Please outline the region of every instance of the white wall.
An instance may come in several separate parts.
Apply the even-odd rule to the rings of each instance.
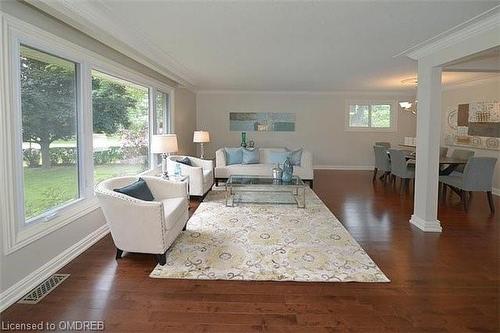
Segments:
[[[345,115],[346,101],[354,99],[385,100],[408,100],[409,97],[399,97],[391,95],[375,95],[371,94],[357,95],[342,93],[317,93],[231,92],[198,92],[197,97],[197,129],[209,130],[211,137],[211,142],[207,148],[208,157],[213,157],[216,149],[220,147],[239,145],[241,132],[229,132],[229,112],[296,112],[296,132],[247,132],[248,139],[254,140],[257,147],[302,147],[313,152],[314,166],[326,166],[364,168],[372,168],[374,161],[373,150],[372,146],[375,141],[389,141],[394,146],[403,142],[405,136],[415,136],[416,128],[416,117],[406,112],[398,111],[398,123],[397,132],[349,132],[345,130]]]
[[[463,104],[472,102],[491,101],[495,100],[500,102],[500,74],[497,79],[484,81],[471,82],[464,86],[452,88],[442,92],[442,121],[441,142],[443,146],[447,146],[444,139],[446,134],[445,130],[447,122],[447,110],[451,107],[457,107],[458,104]],[[449,146],[449,155],[453,149],[467,149],[475,151],[475,156],[487,156],[499,158],[498,159],[495,170],[493,186],[495,194],[500,195],[500,151],[485,150],[481,149],[476,149],[465,147]]]
[[[8,255],[2,252],[0,256],[0,289],[3,297],[15,288],[17,283],[30,274],[46,264],[71,247],[93,233],[105,224],[105,220],[101,210],[97,209],[87,215]],[[15,1],[0,1],[0,10],[8,14],[30,23],[58,36],[66,39],[135,70],[175,87],[175,82],[97,41],[73,28],[23,3]],[[178,133],[187,133],[191,136],[195,126],[196,109],[195,104],[195,95],[187,89],[177,88],[174,93],[175,111],[175,128]],[[194,152],[194,145],[183,136],[179,147],[189,153]],[[0,239],[0,244],[3,240],[3,235]]]

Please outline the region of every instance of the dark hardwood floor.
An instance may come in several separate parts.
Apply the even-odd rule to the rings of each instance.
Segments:
[[[392,281],[386,284],[345,283],[246,282],[154,279],[147,277],[156,264],[152,255],[125,254],[123,260],[115,261],[115,251],[111,238],[107,236],[61,270],[72,275],[37,305],[15,304],[1,314],[3,321],[18,322],[73,320],[105,320],[106,331],[126,332],[155,331],[188,332],[470,332],[499,332],[499,235],[500,199],[496,196],[497,216],[490,216],[486,196],[478,192],[473,195],[468,214],[463,211],[458,196],[448,193],[449,197],[439,206],[439,218],[443,227],[442,234],[424,233],[408,223],[413,208],[410,192],[399,194],[399,184],[395,188],[378,180],[372,184],[372,172],[356,171],[330,171],[323,170],[315,172],[315,191]]]

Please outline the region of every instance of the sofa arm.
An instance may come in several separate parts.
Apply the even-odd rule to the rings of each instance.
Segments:
[[[225,151],[223,148],[216,150],[216,167],[222,167],[226,166],[226,162]]]
[[[158,177],[146,176],[142,177],[146,182],[152,193],[156,201],[161,201],[166,199],[182,197],[187,198],[187,189],[185,184],[181,182],[177,182],[165,179]]]
[[[313,157],[311,152],[307,151],[304,150],[302,153],[301,160],[301,164],[300,166],[307,169],[313,169]]]

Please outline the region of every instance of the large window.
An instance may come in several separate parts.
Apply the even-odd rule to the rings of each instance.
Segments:
[[[20,49],[20,86],[22,121],[22,136],[24,199],[24,209],[25,221],[29,221],[38,216],[79,198],[77,119],[77,79],[78,71],[75,63],[21,44]]]
[[[346,121],[346,128],[354,130],[375,130],[373,131],[382,130],[391,130],[395,129],[396,123],[394,107],[394,102],[365,102],[348,102],[347,106]]]
[[[0,219],[5,227],[2,235],[6,253],[10,253],[98,208],[98,203],[94,193],[95,184],[110,177],[125,175],[135,175],[149,169],[153,159],[149,151],[150,137],[155,133],[169,133],[172,91],[169,86],[77,45],[13,18],[2,15],[1,36],[9,36],[0,41],[0,71],[3,75],[0,81],[0,191],[3,197]]]
[[[94,172],[95,183],[111,177],[135,174],[145,171],[148,167],[149,117],[149,88],[108,75],[95,70],[92,73],[92,100],[93,124]]]
[[[169,133],[169,127],[170,120],[168,107],[169,105],[169,98],[168,94],[160,91],[155,91],[155,116],[154,120],[155,124],[155,134],[165,134]]]

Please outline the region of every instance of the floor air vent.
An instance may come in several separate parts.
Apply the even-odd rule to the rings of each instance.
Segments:
[[[70,274],[54,274],[48,278],[41,283],[24,296],[18,303],[27,304],[36,304],[44,298],[48,294],[52,291],[67,278],[68,278]]]

